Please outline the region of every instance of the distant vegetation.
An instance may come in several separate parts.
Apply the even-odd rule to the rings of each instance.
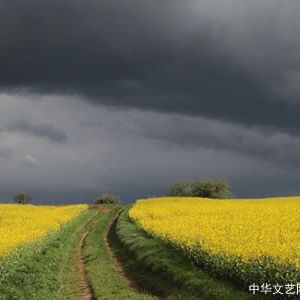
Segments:
[[[26,193],[20,193],[14,196],[14,201],[19,204],[27,204],[31,202],[33,198],[30,194]]]
[[[170,196],[187,197],[196,197],[219,198],[229,198],[231,195],[229,182],[223,179],[207,179],[203,180],[199,180],[191,181],[178,181],[173,184],[170,188],[168,195]]]
[[[110,193],[104,193],[102,194],[96,199],[95,204],[116,204],[120,202],[118,196],[114,195]]]

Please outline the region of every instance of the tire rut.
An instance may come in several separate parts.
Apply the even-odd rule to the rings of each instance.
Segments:
[[[85,261],[85,257],[83,252],[86,239],[90,233],[90,230],[87,230],[82,236],[78,245],[76,254],[77,256],[77,264],[78,274],[77,272],[78,277],[76,281],[77,285],[79,288],[80,296],[79,294],[78,300],[94,300],[96,299],[94,295],[93,290],[88,280],[86,271],[85,266],[86,262]]]
[[[109,225],[105,235],[104,241],[106,245],[107,250],[114,263],[116,269],[119,274],[125,279],[132,290],[137,293],[140,293],[144,291],[144,288],[131,276],[124,270],[122,263],[120,259],[116,254],[113,246],[112,241],[114,234],[115,227],[121,213],[122,213],[123,209],[120,209],[116,214],[116,215],[112,221]]]
[[[87,274],[86,267],[86,262],[84,252],[85,243],[87,238],[93,229],[98,223],[100,219],[94,219],[90,224],[90,229],[86,230],[82,235],[76,250],[77,275],[75,280],[76,284],[79,288],[79,291],[78,300],[96,300],[92,286],[89,281]],[[96,206],[90,206],[90,209],[98,209],[98,213],[97,216],[102,213],[106,213],[107,211],[100,208]]]

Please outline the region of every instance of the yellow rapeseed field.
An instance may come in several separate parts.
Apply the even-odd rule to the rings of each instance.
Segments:
[[[0,207],[0,256],[3,256],[9,253],[12,249],[21,244],[34,241],[46,235],[50,231],[58,229],[60,225],[65,223],[80,214],[88,206],[84,205],[60,206],[42,206],[24,205],[2,204]]]
[[[162,198],[138,200],[129,212],[130,217],[138,223],[147,231],[191,252],[201,248],[210,254],[236,256],[246,263],[253,258],[258,259],[265,256],[274,258],[276,262],[290,263],[300,269],[300,197],[252,199],[240,199],[220,200],[201,198],[173,198]]]

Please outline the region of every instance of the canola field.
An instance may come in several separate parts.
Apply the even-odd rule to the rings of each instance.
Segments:
[[[0,258],[8,254],[16,247],[22,244],[35,241],[41,238],[51,231],[55,231],[62,225],[79,215],[79,214],[88,207],[85,205],[57,206],[43,206],[25,205],[3,204],[0,207],[0,235],[1,239],[0,248]]]
[[[298,282],[300,278],[300,241],[299,237],[300,231],[300,197],[253,199],[230,199],[222,200],[202,198],[164,198],[139,200],[129,211],[130,218],[136,222],[146,231],[153,235],[182,250],[201,266],[220,277],[226,277],[240,284],[247,284],[256,280],[264,282],[274,280],[282,282]]]

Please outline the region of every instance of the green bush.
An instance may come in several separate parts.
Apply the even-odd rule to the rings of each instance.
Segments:
[[[192,194],[191,183],[186,181],[180,181],[176,182],[171,186],[169,194],[171,196],[184,196],[189,197],[187,196],[192,196]]]
[[[20,193],[14,196],[14,201],[19,204],[27,204],[31,202],[32,200],[32,196],[30,194],[26,193]]]
[[[96,199],[95,204],[115,204],[119,203],[119,198],[116,196],[110,193],[104,193],[102,194]]]
[[[180,181],[176,182],[171,186],[169,194],[170,196],[187,197],[196,197],[219,198],[229,198],[231,194],[229,182],[223,179],[204,179],[206,180],[184,181]]]

